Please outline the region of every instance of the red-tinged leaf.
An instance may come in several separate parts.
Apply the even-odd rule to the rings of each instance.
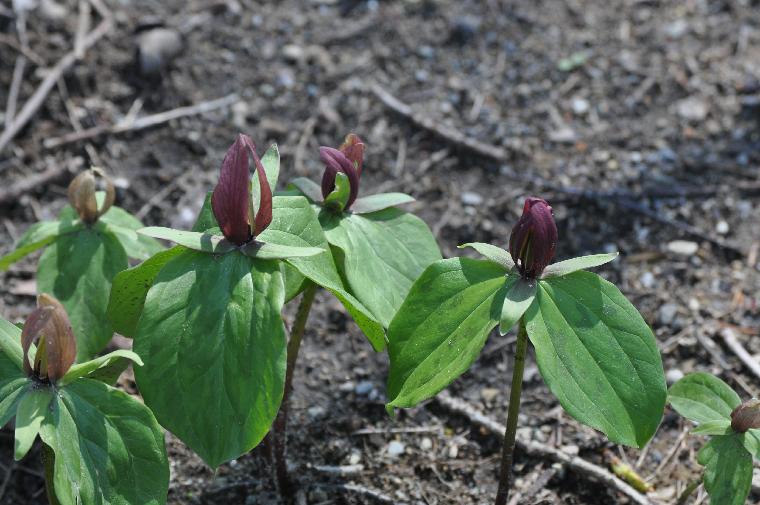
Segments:
[[[335,179],[338,172],[345,173],[349,180],[350,190],[350,194],[345,208],[348,209],[353,203],[358,195],[359,183],[359,178],[357,169],[344,153],[334,148],[322,146],[320,149],[320,157],[326,168],[322,180],[322,189],[323,197],[326,198],[335,188]]]
[[[259,206],[254,219],[254,230],[253,235],[257,236],[268,227],[272,220],[273,210],[273,199],[272,190],[267,179],[265,170],[256,152],[253,142],[248,138],[247,140],[249,149],[254,160],[256,170],[258,178],[260,191]]]
[[[347,135],[343,143],[339,149],[353,164],[356,168],[357,174],[357,178],[361,177],[365,145],[360,138],[355,134],[352,133]]]

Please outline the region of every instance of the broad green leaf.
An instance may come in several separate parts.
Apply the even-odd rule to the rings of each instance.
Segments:
[[[68,313],[77,341],[77,361],[84,361],[95,355],[103,349],[113,334],[113,329],[107,317],[106,312],[112,280],[117,273],[127,268],[128,262],[125,251],[115,236],[105,230],[105,224],[97,224],[60,237],[44,251],[39,263],[37,284],[39,292],[51,294],[61,302]]]
[[[321,203],[323,200],[321,186],[310,179],[301,177],[292,180],[289,186],[293,186],[312,202],[317,203]]]
[[[258,238],[268,243],[303,247],[316,247],[324,250],[320,254],[308,257],[292,257],[286,261],[298,272],[329,291],[342,303],[351,316],[367,337],[375,350],[380,351],[385,348],[385,334],[383,327],[374,315],[350,292],[345,288],[336,268],[331,251],[313,208],[304,197],[275,197],[273,203],[273,222]],[[298,282],[298,277],[291,272],[287,273],[289,286],[287,293],[295,295],[292,291]]]
[[[698,426],[691,430],[691,433],[695,435],[723,435],[731,433],[731,422],[727,419],[715,419],[717,420],[708,421],[701,423]]]
[[[711,421],[730,419],[730,414],[741,402],[739,396],[724,382],[718,378],[708,373],[699,372],[687,375],[671,386],[668,395],[669,402],[680,415],[700,424]]]
[[[159,253],[139,265],[121,272],[114,277],[107,308],[107,316],[112,323],[115,331],[127,337],[133,337],[135,332],[147,293],[159,271],[170,260],[186,249],[179,245]]]
[[[713,437],[698,453],[698,462],[705,467],[703,481],[710,498],[711,505],[744,505],[751,489],[753,472],[752,457],[744,448],[737,434]]]
[[[15,440],[14,459],[17,461],[21,460],[28,452],[31,448],[39,432],[42,423],[47,414],[48,407],[53,397],[53,392],[50,387],[43,387],[36,389],[30,389],[19,401],[16,414],[15,429]]]
[[[507,280],[505,296],[501,310],[499,329],[501,335],[506,334],[523,315],[534,301],[537,290],[537,282],[534,280],[527,280],[522,278],[517,274],[511,274]]]
[[[215,218],[211,204],[211,199],[213,192],[209,191],[207,193],[197,219],[192,228],[192,232],[206,232],[214,228],[218,228],[219,225]]]
[[[285,291],[285,303],[289,302],[302,292],[308,281],[300,272],[289,264],[282,261],[281,265],[281,269],[283,276]]]
[[[138,233],[150,237],[171,241],[188,248],[206,253],[219,254],[224,254],[234,250],[236,246],[221,235],[216,235],[206,232],[198,232],[178,230],[162,227],[148,227],[138,230]]]
[[[505,279],[503,269],[491,262],[466,258],[453,258],[435,262],[428,267],[414,284],[388,331],[390,367],[388,381],[388,407],[411,407],[439,392],[470,367],[479,354],[489,333],[498,323],[502,310],[505,288]]]
[[[107,224],[109,229],[119,240],[129,257],[140,260],[145,260],[165,249],[155,239],[137,233],[138,230],[144,227],[140,220],[121,208],[113,206],[98,220]]]
[[[326,250],[314,247],[305,247],[255,241],[248,244],[241,248],[242,253],[250,257],[265,260],[282,259],[284,260],[296,257],[305,257],[314,256]]]
[[[351,212],[358,214],[365,214],[374,212],[399,205],[414,202],[414,198],[406,194],[393,192],[395,193],[381,193],[357,198],[351,207]]]
[[[361,215],[344,213],[340,216],[323,209],[319,217],[329,243],[340,249],[340,254],[334,253],[336,265],[349,290],[377,319],[385,328],[389,325],[413,283],[426,267],[441,257],[436,241],[426,224],[415,216],[396,208],[390,208],[374,213]]]
[[[284,295],[281,275],[277,263],[252,259],[236,252],[219,257],[186,250],[163,266],[148,293],[134,343],[134,351],[145,360],[144,366],[135,368],[135,376],[146,403],[154,412],[161,424],[177,436],[214,468],[249,451],[263,439],[275,417],[283,394],[286,352],[285,331],[280,313]]]
[[[91,505],[130,504],[161,505],[166,502],[169,478],[169,468],[162,431],[149,409],[125,393],[98,381],[82,378],[60,389],[53,402],[40,431],[41,439],[55,452],[54,485],[55,493],[61,505]]]
[[[546,278],[563,276],[577,271],[597,267],[612,261],[618,257],[619,253],[615,252],[606,254],[599,254],[577,257],[552,264],[546,267],[541,277]]]
[[[641,448],[653,435],[663,414],[666,395],[665,379],[659,352],[652,332],[638,312],[615,286],[592,272],[579,271],[572,274],[540,281],[535,302],[525,313],[526,329],[535,349],[539,369],[548,386],[568,413],[579,421],[605,433],[611,441]]]
[[[29,382],[22,368],[23,355],[20,341],[21,329],[5,320],[0,319],[0,427],[4,426],[16,413],[18,403]]]
[[[737,434],[746,450],[756,459],[760,460],[760,429],[749,429],[748,431],[742,434]],[[691,431],[695,434],[696,429]],[[700,425],[699,429],[704,425]]]
[[[336,209],[342,211],[345,207],[348,201],[350,194],[350,183],[347,175],[339,171],[336,175],[334,190],[325,197],[324,202],[324,206]]]
[[[474,242],[476,243],[468,243],[457,246],[459,249],[472,248],[489,260],[503,267],[505,271],[509,271],[513,269],[515,265],[509,252],[499,247],[486,243]]]
[[[84,377],[98,380],[113,385],[124,370],[132,363],[142,366],[143,362],[137,354],[129,350],[121,349],[108,354],[83,363],[74,364],[62,378],[59,382],[59,386],[64,386],[79,378]]]
[[[56,221],[42,221],[32,225],[22,236],[19,240],[14,251],[5,256],[0,257],[0,271],[6,271],[10,265],[31,253],[54,242],[58,236],[72,232],[81,227],[81,223],[76,223]]]
[[[277,185],[280,169],[280,156],[277,144],[273,143],[267,150],[261,158],[261,161],[264,168],[267,180],[273,193]],[[252,177],[254,187],[257,187],[258,183],[258,177]],[[258,193],[257,189],[254,193]]]

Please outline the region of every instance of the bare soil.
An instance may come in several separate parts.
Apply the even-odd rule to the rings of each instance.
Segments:
[[[758,356],[760,209],[760,9],[758,0],[465,1],[293,0],[261,2],[246,0],[107,0],[115,25],[56,85],[32,119],[0,155],[0,187],[11,192],[31,176],[58,167],[66,171],[0,205],[0,254],[4,254],[31,223],[53,217],[65,203],[65,188],[74,173],[94,163],[104,167],[118,182],[118,203],[150,224],[188,228],[216,176],[223,153],[239,130],[252,136],[260,147],[277,141],[282,155],[282,179],[321,175],[317,146],[338,144],[347,132],[357,132],[368,144],[362,192],[404,191],[418,198],[410,208],[432,226],[446,257],[462,253],[455,245],[476,240],[503,245],[527,195],[538,194],[553,203],[560,233],[558,258],[618,249],[622,258],[603,270],[640,309],[656,333],[669,379],[698,369],[718,374],[747,398],[758,394],[760,382],[723,343],[722,331],[733,331],[751,354]],[[289,454],[301,487],[300,504],[398,503],[435,505],[489,503],[495,493],[500,441],[433,401],[390,417],[384,411],[387,356],[373,351],[335,299],[321,292],[310,318],[295,379]],[[607,451],[627,461],[653,485],[652,502],[669,505],[698,468],[695,455],[702,440],[683,434],[688,426],[668,409],[655,439],[645,451],[617,447],[565,415],[543,383],[531,355],[528,361],[519,434],[568,451],[609,469]],[[167,435],[172,470],[170,504],[278,504],[269,470],[258,450],[212,472],[179,441]],[[19,109],[52,66],[74,46],[79,13],[76,0],[46,1],[25,16],[30,58],[19,89]],[[553,464],[518,453],[515,466],[520,503],[597,505],[627,502],[613,490]],[[449,392],[503,423],[506,411],[514,336],[493,335],[473,368],[450,386]],[[137,104],[139,117],[230,95],[239,95],[234,105],[139,131],[107,134],[47,150],[42,143],[81,128],[117,123]],[[12,464],[12,432],[0,432],[0,504],[42,504],[44,496],[37,449],[21,463]],[[507,159],[494,161],[415,125],[386,108],[369,89],[374,82],[436,123],[506,151]],[[36,256],[0,275],[0,314],[11,321],[22,321],[34,305]],[[152,76],[142,74],[135,59],[137,36],[156,25],[181,32],[181,53]],[[0,105],[8,101],[19,47],[19,24],[10,4],[0,4]],[[324,467],[348,466],[348,474],[337,475]],[[128,377],[120,385],[136,393]],[[93,9],[92,27],[101,19]]]

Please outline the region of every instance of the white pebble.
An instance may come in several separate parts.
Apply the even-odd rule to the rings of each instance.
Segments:
[[[688,256],[694,255],[699,249],[699,245],[695,242],[683,240],[677,240],[668,242],[667,247],[669,251],[679,255]]]
[[[402,455],[405,451],[405,446],[402,442],[396,441],[391,441],[388,445],[386,450],[388,455],[392,457],[396,457]]]

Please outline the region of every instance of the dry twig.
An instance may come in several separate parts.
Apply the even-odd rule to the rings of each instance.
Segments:
[[[720,334],[727,346],[739,359],[755,376],[756,378],[760,379],[760,365],[742,345],[737,338],[733,329],[727,326],[725,326],[720,332]]]
[[[518,438],[516,444],[520,449],[530,456],[544,458],[561,463],[574,472],[600,482],[626,496],[638,505],[652,505],[648,499],[629,485],[606,470],[577,456],[573,456],[550,446],[535,441],[525,440]],[[464,401],[452,397],[445,392],[441,392],[434,398],[440,405],[455,413],[466,416],[473,423],[483,427],[495,435],[501,437],[505,430],[504,426],[486,416]]]

